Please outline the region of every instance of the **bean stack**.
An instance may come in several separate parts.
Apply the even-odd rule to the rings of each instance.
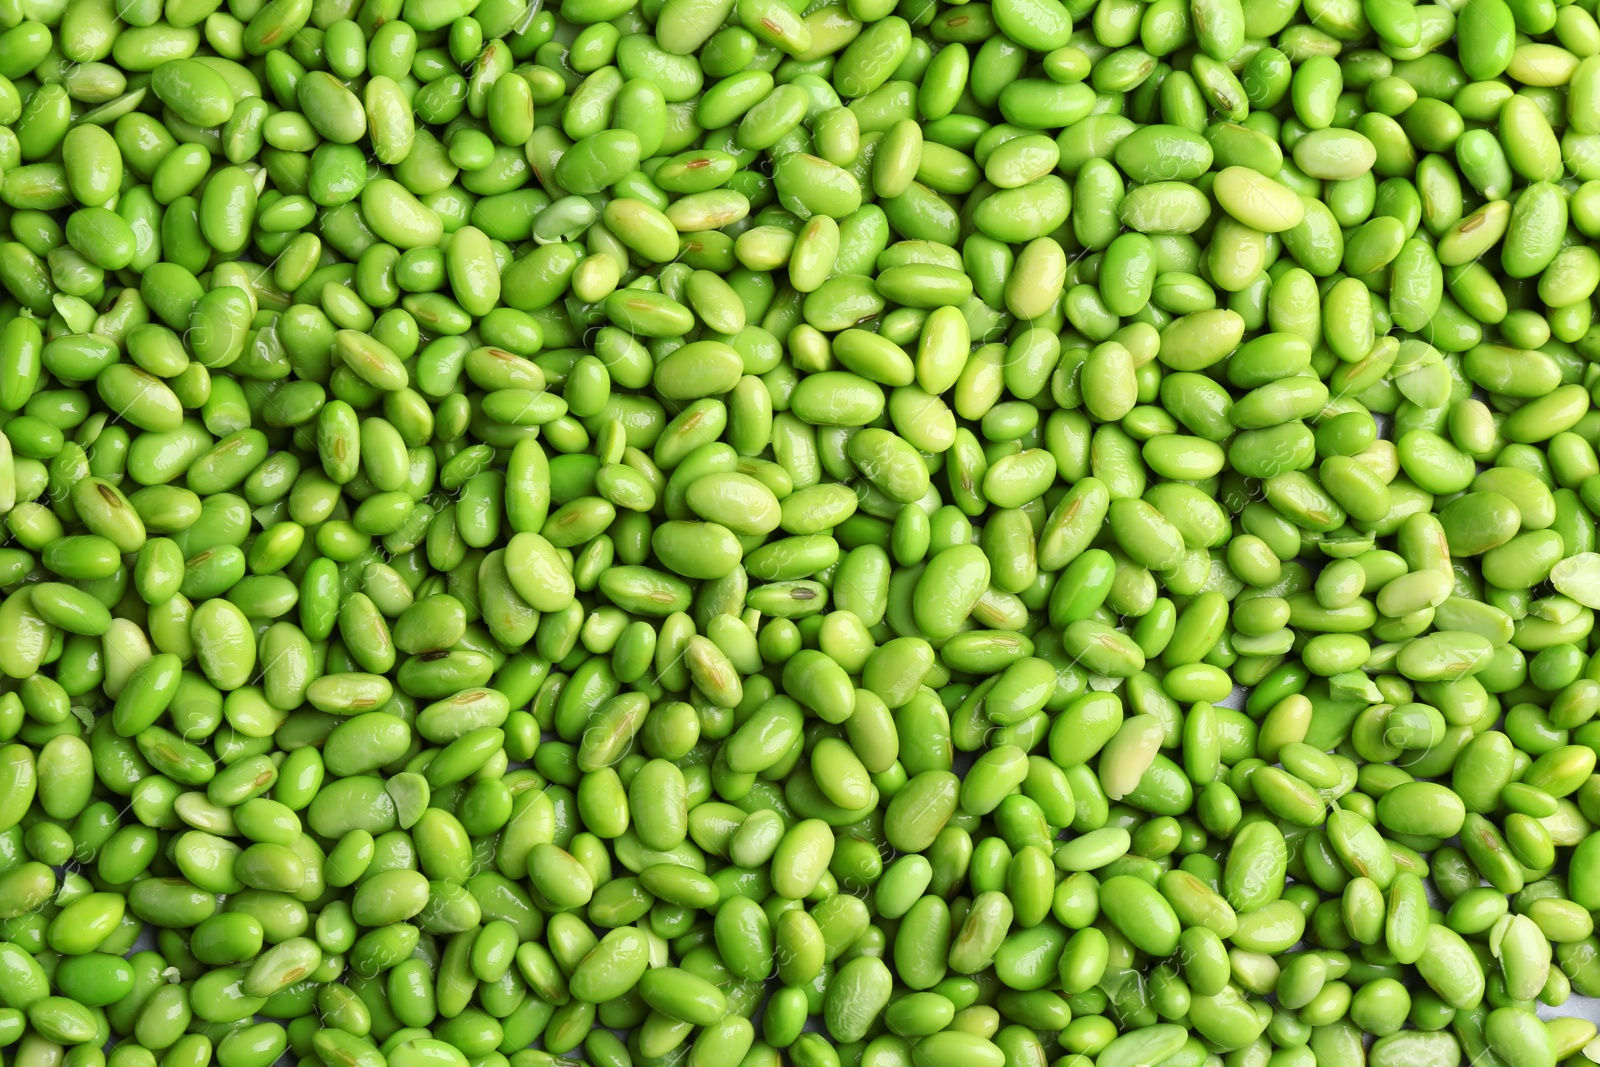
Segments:
[[[1593,0],[811,0],[0,0],[0,1046],[23,1067],[567,1067],[1383,1067],[1548,1067],[1600,1057],[1583,999],[1600,995],[1600,675],[1593,616],[1600,603],[1600,331],[1600,33]]]

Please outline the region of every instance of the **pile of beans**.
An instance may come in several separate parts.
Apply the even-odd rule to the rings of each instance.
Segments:
[[[1304,1067],[1548,1067],[1600,1057],[1579,1000],[1600,995],[1599,639],[1600,392],[1600,33],[1593,0],[992,0],[0,0],[0,1046],[23,1067],[559,1067]]]

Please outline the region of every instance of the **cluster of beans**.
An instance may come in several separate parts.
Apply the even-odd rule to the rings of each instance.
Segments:
[[[1545,1067],[1600,1054],[1573,998],[1600,996],[1600,659],[1597,655],[1600,386],[1600,32],[1592,0],[992,0],[0,0],[0,1048],[23,1067],[558,1067],[1133,1067]]]

